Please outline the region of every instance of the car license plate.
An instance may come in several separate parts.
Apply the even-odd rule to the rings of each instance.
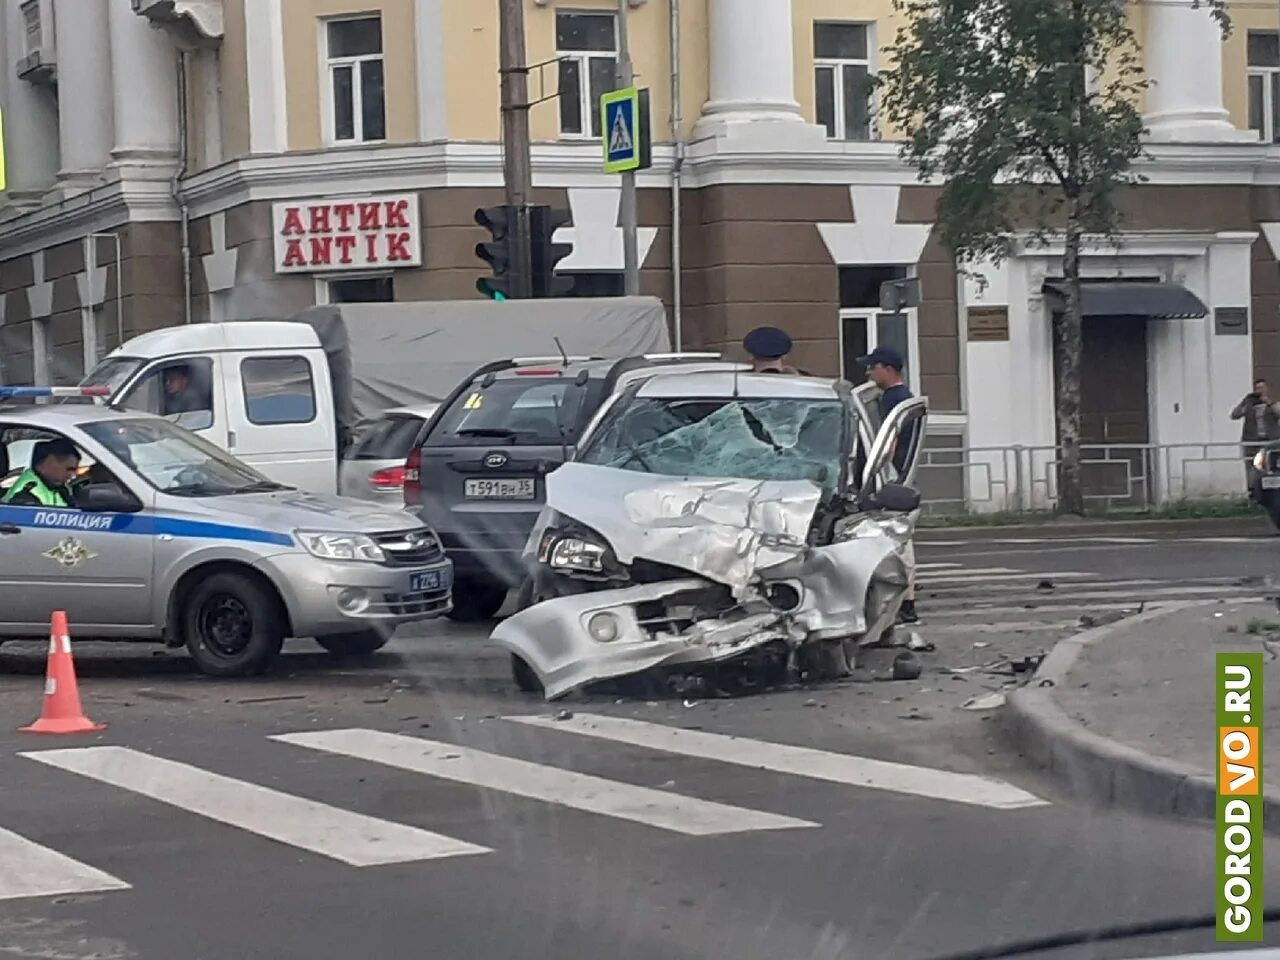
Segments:
[[[470,499],[513,500],[531,500],[535,498],[535,482],[533,478],[523,478],[479,479],[473,478],[464,480],[464,495]]]
[[[1280,489],[1280,475],[1270,475],[1261,477],[1261,485],[1263,489]]]
[[[433,570],[410,574],[410,592],[417,593],[437,592],[446,589],[450,586],[450,577],[447,570]]]

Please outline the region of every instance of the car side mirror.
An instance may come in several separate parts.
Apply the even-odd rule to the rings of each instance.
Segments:
[[[213,413],[208,410],[199,410],[170,415],[166,419],[187,430],[193,432],[207,429],[213,425]]]
[[[865,502],[865,506],[870,509],[877,509],[900,513],[909,513],[915,511],[920,505],[922,497],[918,490],[901,484],[890,484],[884,485],[871,497]]]
[[[76,505],[85,512],[104,513],[130,513],[139,511],[142,505],[134,496],[114,483],[101,483],[80,487],[75,494]]]

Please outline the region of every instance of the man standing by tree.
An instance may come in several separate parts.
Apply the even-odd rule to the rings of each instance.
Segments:
[[[1229,414],[1233,420],[1243,420],[1241,438],[1245,460],[1247,490],[1252,491],[1254,474],[1253,459],[1257,452],[1269,441],[1280,439],[1280,403],[1274,402],[1270,396],[1268,381],[1260,378],[1254,381],[1252,392],[1244,397]]]
[[[1066,309],[1053,317],[1054,371],[1057,391],[1058,511],[1081,515],[1084,504],[1080,462],[1081,262],[1085,236],[1113,237],[1120,231],[1120,194],[1143,179],[1132,167],[1144,154],[1140,102],[1146,87],[1130,19],[1132,3],[1121,0],[893,0],[903,24],[889,52],[890,69],[881,72],[876,81],[886,121],[905,133],[904,156],[922,178],[943,183],[936,211],[939,233],[962,270],[1010,256],[1019,232],[1029,246],[1056,240],[1063,244],[1062,275],[1066,282]],[[1229,25],[1224,0],[1192,0],[1207,10],[1225,32]]]

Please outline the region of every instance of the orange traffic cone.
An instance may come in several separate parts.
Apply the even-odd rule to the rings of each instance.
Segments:
[[[105,724],[95,724],[83,714],[71,650],[67,619],[65,611],[54,611],[51,622],[51,634],[44,699],[41,716],[31,726],[20,728],[20,732],[47,734],[70,734],[96,732],[105,729]]]

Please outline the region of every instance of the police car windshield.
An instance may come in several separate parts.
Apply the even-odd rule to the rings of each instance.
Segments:
[[[201,438],[165,420],[148,418],[144,419],[108,420],[81,424],[81,429],[134,469],[136,473],[155,489],[170,495],[193,497],[209,497],[286,489]]]

